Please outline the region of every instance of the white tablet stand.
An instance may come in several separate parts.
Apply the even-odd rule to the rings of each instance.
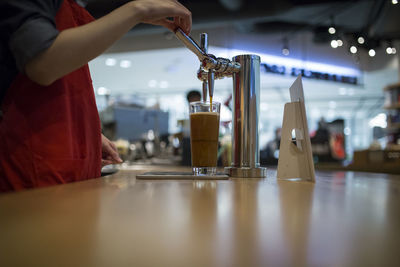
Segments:
[[[315,174],[310,140],[307,122],[307,119],[304,100],[304,95],[301,76],[300,74],[290,88],[291,103],[285,103],[281,134],[281,138],[277,174],[278,179],[315,182]]]

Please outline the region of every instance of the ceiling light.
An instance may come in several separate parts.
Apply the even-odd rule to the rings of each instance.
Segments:
[[[339,90],[339,95],[346,95],[347,93],[347,89],[344,87],[340,87]]]
[[[392,0],[392,4],[396,5],[397,3],[398,5],[398,0]]]
[[[105,60],[105,64],[108,66],[115,66],[117,62],[118,61],[114,58],[108,58]]]
[[[99,87],[97,90],[98,95],[105,95],[109,94],[109,90],[107,88],[103,87]]]
[[[334,16],[332,14],[330,17],[330,27],[328,29],[329,34],[333,35],[334,33],[335,35],[336,31],[334,20]]]
[[[350,48],[350,52],[353,54],[357,53],[357,47],[355,46],[351,46]]]
[[[148,86],[151,88],[155,88],[157,85],[157,81],[155,80],[151,80],[148,82]]]
[[[341,47],[343,45],[343,41],[339,39],[337,41],[338,46]]]
[[[127,60],[122,60],[120,63],[120,67],[123,68],[129,68],[131,65],[131,61]]]
[[[333,48],[337,48],[338,47],[338,43],[337,40],[332,40],[331,43],[331,47]]]
[[[368,53],[370,57],[374,57],[376,54],[375,50],[374,49],[370,49],[368,52]]]
[[[288,56],[290,54],[290,50],[289,49],[284,47],[282,50],[282,54],[285,56]]]
[[[260,109],[263,111],[267,111],[269,107],[267,103],[260,103]]]
[[[334,109],[329,109],[327,113],[327,119],[329,120],[333,120],[335,118],[336,114]]]
[[[283,40],[283,44],[282,53],[284,56],[288,56],[290,54],[289,45],[288,47],[288,42],[287,38],[284,38]]]
[[[336,29],[333,27],[329,27],[328,32],[333,35],[334,34],[336,33]]]
[[[314,108],[312,109],[311,110],[311,117],[318,118],[322,117],[321,116],[321,113],[319,109],[318,108]]]
[[[384,113],[380,113],[370,120],[369,123],[368,123],[371,128],[376,127],[386,128],[387,126],[387,115]]]
[[[169,87],[169,85],[168,81],[161,81],[159,87],[163,89],[165,89]]]
[[[390,39],[388,42],[387,40],[387,44],[386,53],[390,55],[391,54],[396,54],[396,49],[393,47],[392,42]]]
[[[365,40],[361,35],[360,38],[359,36],[357,40],[359,44],[364,44]]]

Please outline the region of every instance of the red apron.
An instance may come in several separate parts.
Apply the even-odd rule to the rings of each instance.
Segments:
[[[33,82],[22,73],[17,76],[8,90],[2,104],[3,117],[0,121],[0,191],[20,190],[25,188],[40,187],[83,180],[100,176],[101,166],[101,135],[100,122],[96,106],[93,88],[88,66],[86,65],[54,82],[52,85],[44,87]],[[56,26],[59,31],[79,26],[94,20],[88,12],[73,0],[65,0],[58,12],[56,18]]]

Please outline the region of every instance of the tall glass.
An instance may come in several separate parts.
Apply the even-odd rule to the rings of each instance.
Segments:
[[[191,139],[191,154],[193,175],[214,175],[216,174],[218,147],[219,124],[220,118],[220,103],[216,102],[194,102],[190,104],[190,117]]]

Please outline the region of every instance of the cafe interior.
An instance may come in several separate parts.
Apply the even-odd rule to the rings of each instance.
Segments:
[[[400,214],[400,7],[397,0],[184,0],[178,1],[192,12],[193,25],[190,37],[155,26],[140,23],[89,64],[103,134],[114,143],[124,163],[102,167],[102,178],[23,191],[0,194],[0,266],[291,266],[399,266]],[[209,101],[211,69],[207,73],[208,88],[203,92],[205,81],[199,73],[205,70],[204,59],[229,65],[238,58],[259,61],[259,69],[240,61],[241,71],[226,77],[215,76],[213,100],[221,103],[218,139],[217,175],[192,175],[190,143],[190,96]],[[85,8],[98,19],[128,1],[90,0]],[[242,96],[241,82],[247,83],[248,95]],[[249,153],[250,165],[243,163]],[[237,110],[248,116],[242,119]]]
[[[298,75],[302,75],[309,131],[315,168],[369,171],[379,170],[391,173],[399,173],[399,123],[398,94],[399,71],[398,40],[399,36],[398,5],[387,1],[270,1],[267,5],[261,1],[181,1],[193,12],[192,38],[198,42],[202,32],[208,33],[209,51],[217,57],[231,58],[240,54],[256,54],[261,57],[260,82],[259,148],[261,165],[276,166],[279,155],[279,144],[284,105],[290,100],[289,88]],[[182,141],[185,124],[189,117],[188,92],[194,90],[202,91],[202,83],[197,77],[199,59],[177,39],[173,33],[159,27],[140,24],[102,55],[90,62],[97,103],[106,136],[115,141],[126,163],[161,164],[178,164],[182,155]],[[222,103],[221,114],[219,166],[230,166],[230,157],[224,151],[229,151],[232,128],[232,78],[215,80],[215,100]],[[104,1],[94,1],[86,6],[95,16],[99,17],[126,1],[114,1],[112,5]]]

